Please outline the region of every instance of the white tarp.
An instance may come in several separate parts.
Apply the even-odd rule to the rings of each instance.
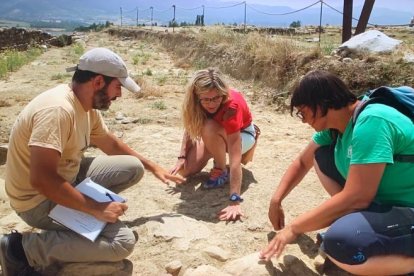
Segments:
[[[377,30],[369,30],[369,31],[359,34],[353,37],[338,47],[339,51],[358,52],[363,52],[384,53],[388,53],[394,50],[402,41],[394,39],[389,37],[383,33]]]

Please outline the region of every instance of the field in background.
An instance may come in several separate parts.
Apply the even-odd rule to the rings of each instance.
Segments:
[[[30,24],[26,22],[18,21],[14,21],[2,19],[0,21],[0,28],[4,28],[17,27],[27,28],[30,27]]]
[[[312,30],[299,35],[264,35],[257,32],[241,33],[222,26],[201,28],[176,28],[173,34],[171,28],[143,28],[133,27],[123,28],[115,27],[106,31],[122,39],[130,37],[147,43],[161,45],[175,55],[176,66],[184,68],[191,67],[199,69],[211,66],[218,67],[224,72],[237,79],[244,80],[253,80],[255,85],[272,89],[270,93],[255,96],[270,99],[270,103],[284,103],[294,83],[302,76],[311,70],[318,69],[328,70],[338,75],[357,93],[383,85],[405,85],[414,86],[414,65],[404,61],[404,56],[408,53],[414,53],[413,38],[414,30],[410,28],[397,28],[379,29],[389,36],[403,41],[400,47],[391,54],[364,54],[343,56],[335,54],[334,50],[341,44],[341,29],[332,27],[326,27],[321,35],[321,43],[319,43],[319,34]]]
[[[227,26],[193,27],[164,28],[155,27],[114,27],[103,30],[121,40],[130,38],[137,39],[137,43],[157,45],[173,54],[175,58],[175,66],[185,69],[189,68],[200,69],[208,67],[218,67],[225,73],[239,80],[252,80],[255,86],[262,88],[260,93],[252,96],[256,99],[266,99],[269,104],[284,105],[292,87],[299,78],[311,70],[318,69],[329,70],[344,79],[351,89],[357,93],[383,85],[405,85],[414,86],[414,65],[404,61],[404,56],[408,53],[414,53],[414,29],[406,27],[380,28],[378,29],[390,37],[404,41],[394,53],[388,55],[370,54],[349,55],[347,56],[335,54],[335,50],[341,43],[341,29],[337,27],[324,26],[322,34],[317,33],[317,27],[295,28],[293,34],[280,29],[281,34],[265,34],[259,29],[249,29],[245,34],[243,29]],[[154,59],[154,53],[140,45],[132,54],[133,64],[142,68],[135,76],[142,86],[148,86],[151,81],[163,85],[169,84],[168,74],[153,72],[153,68],[147,64],[150,59]],[[0,78],[7,78],[9,72],[13,72],[42,52],[31,49],[27,54],[10,51],[0,53]],[[81,44],[74,44],[68,50],[71,54],[74,63],[84,50]],[[53,79],[63,79],[65,74],[54,74]],[[153,91],[148,94],[157,94],[156,89],[148,89]],[[180,76],[183,82],[186,77]]]

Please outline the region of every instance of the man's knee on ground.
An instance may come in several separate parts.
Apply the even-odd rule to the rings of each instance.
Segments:
[[[128,173],[129,175],[128,180],[126,184],[134,184],[138,182],[142,179],[145,170],[143,165],[139,159],[133,156],[124,156],[124,160],[122,160],[124,167]]]
[[[124,259],[130,255],[133,251],[136,243],[138,239],[138,234],[130,229],[129,228],[125,228],[123,229],[122,230],[122,237],[118,238],[117,239],[113,244],[114,260],[112,261],[118,261]]]
[[[135,174],[131,181],[131,183],[135,184],[135,183],[139,182],[142,178],[144,174],[145,170],[143,165],[139,159],[137,159],[138,162],[135,167]]]

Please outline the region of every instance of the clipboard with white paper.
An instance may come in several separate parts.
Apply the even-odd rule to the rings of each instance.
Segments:
[[[101,232],[105,226],[106,222],[99,220],[92,216],[83,212],[68,208],[61,205],[57,205],[50,211],[49,215],[52,219],[79,234],[92,241],[95,241],[97,237]],[[107,202],[112,201],[123,202],[127,201],[124,198],[89,179],[88,177],[75,187],[78,190],[83,194],[99,202]]]

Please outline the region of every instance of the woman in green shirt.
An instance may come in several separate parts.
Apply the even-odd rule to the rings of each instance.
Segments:
[[[414,164],[394,161],[393,156],[397,154],[414,154],[414,124],[410,119],[392,107],[381,104],[368,105],[353,125],[352,116],[360,102],[357,98],[337,76],[325,71],[318,70],[309,73],[298,83],[293,92],[291,102],[291,113],[295,110],[298,117],[317,131],[312,140],[287,169],[272,197],[269,209],[269,217],[275,229],[280,231],[261,253],[262,258],[268,260],[274,255],[279,256],[287,243],[293,242],[300,234],[329,227],[323,238],[322,249],[335,264],[350,273],[364,275],[393,275],[414,272]],[[282,201],[303,178],[313,166],[323,186],[331,197],[317,207],[301,215],[285,226]]]

